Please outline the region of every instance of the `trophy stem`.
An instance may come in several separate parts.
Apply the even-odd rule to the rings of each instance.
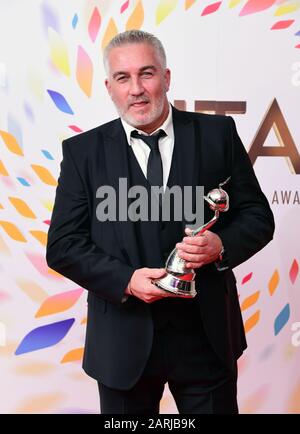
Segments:
[[[219,211],[217,210],[216,209],[214,217],[208,222],[199,228],[194,230],[191,235],[191,236],[195,236],[199,234],[199,233],[201,234],[205,232],[207,230],[212,226],[215,224],[219,217]]]

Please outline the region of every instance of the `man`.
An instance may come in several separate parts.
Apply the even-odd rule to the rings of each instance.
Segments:
[[[257,181],[247,154],[237,134],[234,122],[230,117],[181,112],[170,106],[166,96],[170,83],[170,70],[166,68],[165,52],[159,40],[146,32],[132,30],[118,35],[109,43],[103,56],[107,75],[106,86],[121,118],[64,141],[60,176],[48,239],[47,260],[49,266],[88,290],[88,318],[83,366],[87,373],[99,382],[101,413],[157,414],[164,387],[167,381],[180,413],[237,413],[236,387],[237,373],[236,361],[246,347],[246,343],[234,276],[231,269],[248,259],[272,239],[274,228],[272,213]],[[230,198],[230,208],[208,232],[196,237],[184,236],[185,220],[136,221],[116,219],[98,221],[97,212],[99,186],[110,186],[118,193],[120,178],[128,180],[128,187],[142,185],[148,191],[153,184],[165,187],[203,185],[206,193],[231,176],[226,189]],[[183,298],[154,286],[153,280],[165,275],[164,264],[168,255],[175,245],[188,267],[196,269],[196,298]],[[147,135],[155,136],[158,130],[156,149],[150,147]],[[205,222],[211,218],[211,211],[205,206]]]

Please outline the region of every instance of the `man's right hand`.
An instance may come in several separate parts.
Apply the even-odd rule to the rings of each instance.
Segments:
[[[160,289],[153,284],[152,285],[152,280],[157,279],[163,277],[166,273],[165,268],[142,268],[136,270],[133,274],[127,288],[125,292],[128,295],[132,295],[138,298],[147,303],[151,303],[157,300],[168,297],[178,297],[178,296],[170,292],[165,291]]]

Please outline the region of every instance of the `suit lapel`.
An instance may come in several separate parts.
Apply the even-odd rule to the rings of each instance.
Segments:
[[[176,160],[177,175],[178,183],[181,187],[183,192],[184,186],[192,186],[194,188],[199,182],[199,169],[200,143],[198,143],[200,136],[195,130],[196,127],[191,116],[184,112],[178,110],[173,107],[173,122],[175,139],[174,148],[174,156]],[[193,190],[193,212],[195,212],[195,193]],[[183,224],[183,230],[188,223],[183,216],[182,226]]]
[[[129,175],[128,154],[127,149],[128,145],[125,132],[122,126],[120,119],[118,119],[104,134],[104,152],[108,178],[110,185],[115,189],[117,200],[117,217],[119,214],[119,179],[124,177],[127,181],[126,195],[128,199],[129,179]],[[127,218],[126,221],[116,221],[115,223],[116,235],[121,247],[122,253],[126,256],[132,266],[136,268],[140,268],[140,257],[138,249],[136,233],[135,232],[134,223]]]

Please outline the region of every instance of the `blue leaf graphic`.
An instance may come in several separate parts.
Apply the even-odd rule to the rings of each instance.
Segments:
[[[43,155],[44,154],[47,159],[54,160],[53,156],[51,155],[49,151],[45,150],[42,150]]]
[[[30,186],[30,184],[25,179],[21,177],[17,177],[17,178],[22,185],[26,186]]]
[[[75,14],[72,20],[72,25],[73,29],[75,29],[77,25],[78,21],[78,16],[79,15]]]
[[[275,336],[278,335],[278,334],[288,321],[290,316],[290,308],[289,304],[286,304],[286,305],[281,311],[276,318],[274,324],[274,330]]]

